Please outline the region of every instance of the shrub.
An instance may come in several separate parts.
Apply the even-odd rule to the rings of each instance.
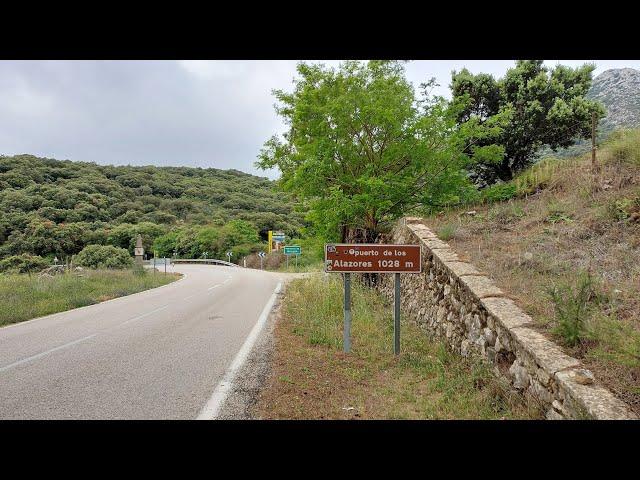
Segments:
[[[127,250],[119,247],[98,245],[89,245],[82,250],[75,258],[75,264],[90,268],[111,268],[120,269],[129,267],[134,263]]]
[[[515,197],[517,193],[517,189],[515,185],[511,183],[501,183],[485,188],[482,192],[482,198],[485,202],[490,203],[501,201],[505,201]]]
[[[568,346],[575,346],[587,335],[587,321],[590,317],[593,303],[598,297],[595,288],[593,279],[590,274],[580,274],[577,279],[575,288],[568,284],[555,285],[547,291],[553,303],[555,312],[555,324],[554,333],[560,336]]]
[[[25,273],[38,272],[49,266],[49,263],[43,258],[37,255],[22,254],[20,255],[10,256],[0,261],[0,272]]]

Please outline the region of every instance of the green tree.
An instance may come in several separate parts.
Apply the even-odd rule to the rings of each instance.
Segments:
[[[177,245],[178,231],[173,231],[159,236],[155,238],[152,247],[153,251],[157,253],[160,257],[172,257],[177,249]]]
[[[499,180],[509,180],[519,171],[531,165],[539,148],[547,144],[554,150],[572,145],[577,138],[588,138],[591,133],[592,112],[599,118],[604,115],[604,109],[599,103],[584,98],[590,87],[595,66],[587,64],[574,69],[560,65],[550,69],[544,66],[541,60],[521,60],[499,80],[488,74],[473,75],[466,69],[452,73],[451,91],[456,112],[458,127],[463,128],[470,125],[475,127],[493,122],[500,124],[502,128],[495,130],[489,135],[469,136],[467,146],[475,158],[473,174],[482,183],[493,183]],[[485,158],[486,146],[502,146],[503,155]]]
[[[456,120],[443,98],[431,98],[428,92],[434,81],[423,85],[420,98],[416,99],[413,86],[406,80],[403,63],[391,61],[373,61],[366,63],[348,60],[336,70],[320,65],[298,64],[298,75],[293,93],[277,90],[273,92],[279,103],[275,110],[287,122],[288,130],[281,141],[276,135],[266,142],[256,165],[264,169],[276,167],[281,171],[280,186],[309,207],[309,218],[325,238],[358,241],[373,241],[389,222],[416,208],[428,208],[448,203],[455,203],[472,191],[464,170],[469,159],[463,152],[463,136],[469,133],[463,129],[452,132]]]

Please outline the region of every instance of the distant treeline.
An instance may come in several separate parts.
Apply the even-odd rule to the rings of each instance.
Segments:
[[[208,250],[211,255],[237,240],[244,244],[264,239],[269,229],[283,230],[290,236],[297,236],[303,227],[303,213],[294,211],[293,204],[281,193],[274,192],[270,180],[234,170],[225,170],[182,167],[157,167],[105,166],[89,163],[56,160],[26,155],[0,156],[0,257],[26,253],[46,257],[75,255],[89,244],[115,245],[133,251],[135,234],[141,233],[146,250],[151,252],[154,241],[160,237],[163,246],[173,249],[185,245],[184,254]],[[208,232],[200,235],[197,249],[184,238],[182,243],[170,241],[186,235],[194,240],[200,230]]]

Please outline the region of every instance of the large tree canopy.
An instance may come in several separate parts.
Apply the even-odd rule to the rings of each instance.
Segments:
[[[457,123],[461,126],[471,122],[477,125],[493,120],[499,123],[502,127],[495,136],[489,135],[482,138],[469,138],[469,144],[475,146],[495,144],[503,147],[504,155],[499,160],[478,158],[473,172],[481,182],[492,183],[498,180],[509,180],[517,172],[529,166],[534,160],[536,151],[543,145],[548,145],[554,150],[571,145],[576,139],[590,137],[592,112],[599,118],[605,113],[601,104],[584,98],[591,85],[594,66],[588,64],[574,69],[561,65],[549,70],[540,60],[517,61],[515,68],[508,70],[503,78],[498,80],[487,74],[472,75],[467,69],[452,74],[451,91],[457,110]]]
[[[330,240],[373,241],[386,223],[414,208],[436,206],[459,201],[471,188],[464,171],[468,158],[463,151],[464,144],[462,130],[455,130],[455,119],[443,98],[428,98],[428,84],[423,85],[422,97],[417,101],[412,85],[406,80],[402,63],[389,61],[374,61],[368,62],[346,61],[336,70],[320,65],[299,64],[294,92],[273,91],[279,103],[275,108],[289,127],[282,140],[275,136],[268,140],[259,156],[258,166],[262,168],[278,167],[282,174],[279,184],[308,204],[311,219],[320,233]],[[491,148],[483,152],[491,158]]]

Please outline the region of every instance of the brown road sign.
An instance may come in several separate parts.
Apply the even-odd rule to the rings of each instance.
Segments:
[[[396,245],[374,244],[325,244],[325,272],[337,273],[348,272],[393,273],[421,273],[421,245]]]

